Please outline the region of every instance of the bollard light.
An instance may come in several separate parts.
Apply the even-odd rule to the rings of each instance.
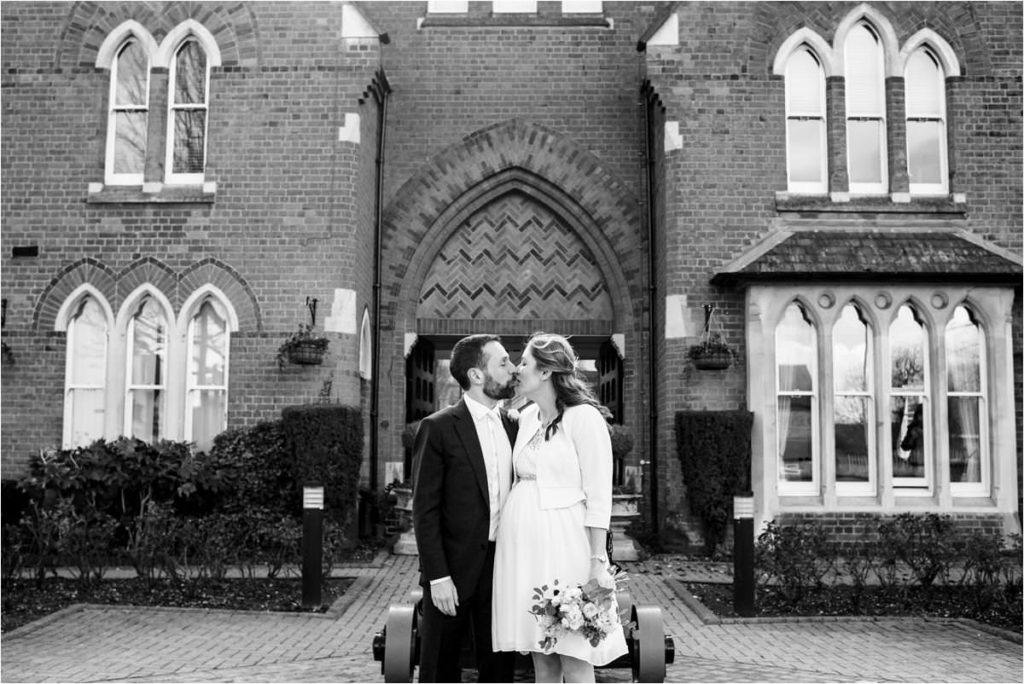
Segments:
[[[734,520],[734,608],[737,614],[744,617],[754,616],[755,591],[754,570],[754,496],[749,492],[733,498]]]
[[[324,488],[320,486],[304,486],[303,491],[302,590],[302,606],[307,609],[318,608],[322,602],[322,577]]]

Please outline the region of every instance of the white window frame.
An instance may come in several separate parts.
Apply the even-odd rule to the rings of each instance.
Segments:
[[[105,154],[105,183],[109,185],[143,185],[145,173],[115,173],[115,165],[117,142],[117,114],[126,112],[146,113],[148,130],[150,109],[149,105],[152,66],[152,54],[145,41],[132,34],[128,34],[120,43],[113,53],[110,66],[110,80],[108,98],[107,136]],[[145,82],[145,102],[137,105],[117,105],[117,93],[119,57],[130,44],[137,44],[146,55]],[[143,160],[144,168],[149,154],[149,141],[147,140]]]
[[[820,408],[819,355],[821,350],[820,335],[820,328],[805,301],[795,297],[783,306],[773,325],[773,356],[775,401],[773,406],[776,428],[776,436],[774,448],[775,476],[780,494],[794,496],[815,495],[820,491],[822,476],[822,460],[820,420]],[[782,456],[778,423],[779,399],[783,397],[810,397],[811,433],[811,479],[807,481],[787,481],[782,476]],[[785,317],[786,311],[792,303],[800,307],[804,318],[811,327],[815,350],[808,367],[811,378],[812,387],[811,391],[781,391],[781,383],[778,347],[779,329]]]
[[[220,392],[223,397],[224,410],[220,422],[220,428],[218,432],[223,432],[227,426],[228,402],[228,380],[230,376],[230,344],[231,330],[229,318],[224,306],[217,298],[207,294],[195,307],[186,327],[185,381],[184,406],[184,439],[191,442],[195,442],[192,405],[193,394],[206,391]],[[218,385],[203,385],[193,383],[193,370],[195,322],[204,304],[209,301],[219,316],[223,312],[223,318],[225,339],[223,383]]]
[[[945,331],[949,321],[943,326],[943,367],[942,378],[944,398],[957,397],[978,398],[979,404],[980,482],[950,482],[950,489],[953,497],[980,497],[987,496],[991,490],[991,439],[989,430],[990,418],[988,376],[989,378],[988,349],[988,338],[985,327],[976,310],[969,302],[961,302],[950,308],[950,322],[957,307],[964,307],[977,327],[979,335],[979,362],[980,384],[978,392],[953,391],[949,390],[947,373],[949,354]],[[945,438],[948,445],[948,432]],[[948,473],[948,463],[946,467]]]
[[[787,68],[785,78],[786,122],[787,187],[789,192],[800,194],[827,194],[829,177],[828,169],[827,104],[827,94],[825,84],[825,68],[822,60],[810,45],[802,44],[790,54],[787,60]],[[820,182],[799,182],[791,180],[792,156],[792,149],[788,124],[793,120],[814,120],[818,122],[821,142],[819,162],[822,176]],[[796,111],[790,101],[789,93],[790,89],[788,70],[788,64],[794,57],[803,52],[809,54],[818,65],[818,79],[817,86],[822,109],[819,113]]]
[[[103,311],[107,329],[105,349],[104,370],[105,384],[101,387],[87,387],[87,389],[104,389],[104,423],[101,430],[102,436],[108,436],[107,426],[111,409],[110,402],[111,370],[110,366],[111,334],[114,328],[114,316],[107,300],[96,288],[89,284],[83,284],[74,290],[65,300],[56,316],[55,329],[67,332],[66,344],[64,396],[62,427],[62,448],[71,448],[78,445],[74,443],[73,436],[72,411],[69,404],[73,390],[79,388],[72,385],[71,380],[73,368],[74,330],[74,321],[85,299],[94,299]]]
[[[466,14],[468,11],[468,0],[428,0],[427,5],[427,14]]]
[[[563,14],[599,14],[603,12],[603,4],[602,0],[562,0],[561,5],[561,10]]]
[[[129,437],[137,437],[133,433],[133,422],[132,395],[133,391],[160,390],[157,406],[161,417],[155,439],[168,439],[174,436],[172,413],[178,413],[168,409],[177,405],[169,400],[169,381],[175,374],[174,365],[178,360],[172,352],[171,343],[174,333],[174,318],[165,299],[149,291],[131,299],[122,312],[126,314],[124,324],[125,336],[124,357],[123,434]],[[164,335],[164,352],[162,356],[162,384],[133,384],[132,372],[134,357],[134,332],[136,315],[143,305],[146,299],[152,299],[160,309],[167,328]]]
[[[168,95],[165,161],[165,181],[169,184],[202,184],[205,179],[205,171],[208,160],[210,80],[211,67],[210,56],[203,41],[198,36],[187,35],[171,53],[168,86]],[[173,171],[176,111],[204,111],[203,142],[203,173],[176,173]],[[190,42],[194,42],[204,55],[204,99],[202,103],[192,103],[176,104],[174,100],[177,74],[177,56]]]
[[[835,459],[834,445],[835,441],[835,399],[839,397],[857,397],[866,399],[867,408],[865,419],[869,435],[867,439],[868,478],[867,482],[843,482],[835,479],[835,494],[840,497],[873,496],[878,492],[878,464],[875,379],[877,363],[876,359],[874,325],[864,305],[856,300],[849,300],[837,308],[836,317],[829,327],[829,344],[834,370],[835,348],[834,329],[841,319],[844,309],[848,306],[854,307],[860,320],[864,323],[866,330],[866,348],[865,377],[866,389],[862,391],[838,390],[834,372],[824,379],[833,398],[833,404],[825,418],[827,422],[824,437],[830,442],[828,452],[834,463]],[[833,467],[831,476],[835,478],[835,471]]]
[[[862,29],[868,31],[873,37],[878,46],[875,52],[875,66],[878,76],[878,99],[880,110],[862,109],[851,95],[847,84],[845,100],[845,124],[847,144],[847,162],[849,179],[849,193],[860,195],[875,195],[886,194],[889,188],[888,167],[889,155],[887,145],[887,104],[885,90],[886,70],[885,45],[881,33],[868,21],[860,21],[851,29],[851,33]],[[879,121],[879,182],[854,182],[850,167],[853,148],[850,132],[850,124],[855,121]],[[844,54],[844,73],[849,74],[850,64],[856,61],[849,54],[850,37],[848,33],[843,46]]]
[[[537,0],[493,0],[492,5],[492,14],[537,14]]]
[[[932,405],[934,383],[931,376],[933,331],[922,311],[922,307],[915,302],[908,300],[892,306],[892,315],[885,334],[885,363],[883,371],[888,379],[884,395],[885,419],[882,440],[885,468],[889,471],[894,492],[899,496],[907,496],[930,495],[934,489],[936,468],[935,459],[936,443],[938,439]],[[922,419],[926,428],[924,446],[924,475],[920,477],[898,477],[891,473],[893,464],[891,425],[889,418],[890,405],[893,397],[920,397],[922,401]],[[904,306],[909,307],[913,316],[923,331],[923,342],[922,346],[924,373],[924,386],[922,391],[892,388],[891,374],[892,362],[891,326],[897,320],[899,312]]]
[[[940,95],[938,112],[912,114],[912,106],[907,70],[904,71],[905,91],[908,95],[906,102],[907,146],[907,159],[910,194],[915,195],[944,195],[948,193],[948,157],[946,103],[945,90],[946,76],[943,61],[929,45],[922,45],[911,53],[906,60],[908,68],[911,59],[919,53],[924,53],[937,67],[936,76],[938,81],[937,88]],[[915,183],[910,174],[910,160],[911,162],[909,129],[911,122],[917,121],[937,123],[939,128],[939,183]]]

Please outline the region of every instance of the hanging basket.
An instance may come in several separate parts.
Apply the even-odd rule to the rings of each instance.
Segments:
[[[732,360],[732,356],[730,352],[726,351],[710,351],[701,355],[692,357],[694,367],[700,370],[724,370],[730,367]]]
[[[298,340],[288,348],[287,355],[290,363],[300,365],[321,365],[326,351],[326,347],[322,343],[315,340]]]

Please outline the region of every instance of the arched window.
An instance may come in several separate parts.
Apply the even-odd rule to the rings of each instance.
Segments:
[[[945,96],[945,74],[941,63],[936,54],[925,45],[914,51],[907,61],[905,72],[907,158],[911,194],[943,194],[948,191],[947,172]]]
[[[974,319],[971,311],[964,306],[957,306],[945,329],[945,354],[946,358],[949,462],[950,482],[954,493],[970,494],[972,489],[984,489],[983,485],[988,479],[986,381],[984,332]],[[975,485],[971,487],[960,486],[963,484]]]
[[[871,330],[860,308],[854,304],[847,304],[833,328],[832,342],[834,402],[833,413],[836,486],[839,494],[874,493],[875,467],[874,412],[872,375],[873,361]]]
[[[900,307],[889,329],[889,368],[890,374],[889,403],[891,435],[891,459],[894,487],[925,487],[930,484],[932,443],[931,419],[926,400],[929,392],[928,381],[928,339],[927,330],[914,309],[907,303]]]
[[[194,442],[199,450],[208,451],[212,445],[214,437],[226,428],[228,367],[230,343],[227,315],[222,306],[212,297],[207,297],[190,321],[187,339],[187,352],[188,366],[186,382],[185,439]]]
[[[788,191],[798,193],[827,193],[827,187],[825,77],[821,63],[808,46],[802,45],[789,58],[786,64],[785,78],[786,98]]]
[[[884,82],[884,49],[877,33],[867,24],[862,22],[850,30],[845,42],[844,53],[848,168],[850,192],[860,194],[882,194],[888,192],[886,134],[886,106]]]
[[[209,66],[206,55],[198,40],[190,38],[183,42],[176,52],[171,65],[169,93],[169,108],[167,156],[167,181],[174,183],[202,183],[205,168],[208,109]]]
[[[778,455],[780,490],[789,493],[816,493],[819,476],[817,441],[817,346],[815,329],[800,304],[794,302],[789,304],[775,332],[777,403]]]
[[[133,37],[127,40],[117,52],[111,68],[111,80],[108,111],[108,129],[106,155],[106,180],[107,184],[139,185],[143,183],[147,144],[149,78],[150,70],[149,57],[141,42]]]
[[[164,435],[167,371],[168,321],[162,308],[153,297],[145,296],[138,305],[127,326],[127,362],[125,416],[125,434],[150,443]]]
[[[104,436],[106,393],[108,337],[108,320],[100,304],[90,295],[82,299],[67,326],[67,355],[66,368],[63,441],[65,448],[84,446]]]
[[[360,377],[366,380],[372,379],[372,362],[373,344],[370,321],[369,308],[364,308],[360,329],[359,366]]]

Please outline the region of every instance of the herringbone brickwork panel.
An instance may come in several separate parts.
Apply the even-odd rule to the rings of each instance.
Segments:
[[[501,198],[470,217],[447,242],[432,264],[420,294],[416,318],[490,318],[511,319],[542,318],[568,320],[613,318],[611,302],[603,278],[589,249],[545,207],[522,194],[514,193]]]

